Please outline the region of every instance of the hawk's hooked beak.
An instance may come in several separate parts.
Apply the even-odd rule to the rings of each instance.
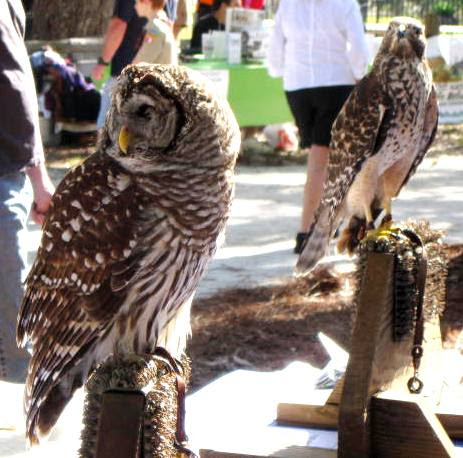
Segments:
[[[128,149],[133,137],[133,134],[124,126],[123,126],[120,131],[118,139],[120,150],[125,154],[127,153]]]

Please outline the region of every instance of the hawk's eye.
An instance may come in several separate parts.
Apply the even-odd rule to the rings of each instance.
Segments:
[[[153,106],[147,104],[143,104],[137,109],[136,114],[138,117],[147,118],[149,118],[150,114],[153,110],[154,109]]]
[[[423,33],[421,28],[419,27],[415,27],[415,32],[417,36],[423,35],[421,34]]]

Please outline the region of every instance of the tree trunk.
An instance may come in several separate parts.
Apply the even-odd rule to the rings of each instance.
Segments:
[[[393,5],[393,15],[396,16],[403,16],[405,15],[404,10],[404,0],[396,0]]]
[[[368,1],[363,1],[365,2],[361,3],[360,7],[363,20],[364,24],[365,23],[367,22],[368,14]]]
[[[102,36],[105,32],[107,23],[112,13],[114,0],[89,0],[81,1],[61,0],[57,1],[43,0],[34,0],[31,11],[32,23],[32,31],[29,38],[44,40],[53,40],[74,37],[81,37]]]

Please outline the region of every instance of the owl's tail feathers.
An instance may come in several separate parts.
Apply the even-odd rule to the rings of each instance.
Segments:
[[[26,381],[24,399],[24,408],[26,415],[26,437],[31,446],[39,444],[48,438],[64,409],[73,396],[74,392],[84,384],[90,371],[92,359],[83,359],[82,355],[89,351],[88,347],[93,343],[92,339],[88,344],[84,346],[74,357],[62,362],[62,367],[45,371],[42,366],[37,366],[35,359],[38,355],[33,355],[29,367],[29,373]]]
[[[61,388],[60,384],[56,384],[49,392],[45,398],[34,400],[27,412],[26,419],[26,436],[28,441],[31,446],[38,445],[47,439],[65,407],[72,397],[72,393],[67,393]]]
[[[337,249],[339,253],[347,252],[348,254],[352,255],[362,239],[363,239],[366,233],[366,219],[353,216],[350,220],[348,225],[341,233],[338,239],[337,244]]]
[[[318,218],[311,228],[304,248],[297,262],[295,269],[295,274],[298,276],[302,276],[308,274],[325,255],[328,249],[330,237],[331,237],[331,227],[329,221],[329,208],[322,208],[318,214]]]

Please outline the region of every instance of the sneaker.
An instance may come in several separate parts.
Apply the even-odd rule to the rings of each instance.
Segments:
[[[301,254],[308,238],[309,234],[310,233],[299,232],[296,236],[296,244],[293,250],[295,254]]]

